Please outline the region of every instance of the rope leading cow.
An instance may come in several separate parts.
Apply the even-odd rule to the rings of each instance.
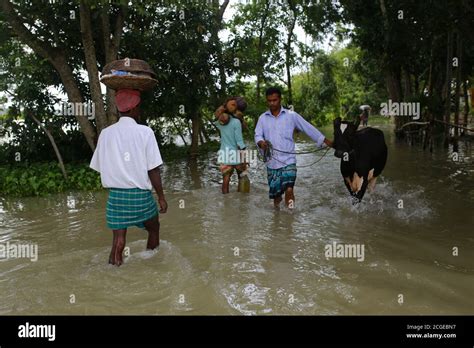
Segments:
[[[358,130],[360,119],[354,122],[342,121],[339,117],[334,120],[334,140],[335,156],[341,159],[340,169],[346,186],[354,200],[354,204],[359,203],[362,199],[367,189],[372,192],[375,186],[376,179],[381,173],[385,166],[387,158],[387,147],[384,139],[384,135],[381,130],[368,127]]]

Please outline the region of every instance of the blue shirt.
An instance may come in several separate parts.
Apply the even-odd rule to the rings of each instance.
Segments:
[[[247,148],[243,140],[241,122],[237,119],[231,116],[228,125],[223,125],[218,122],[220,121],[215,121],[214,123],[220,132],[221,138],[221,144],[218,159],[218,163],[232,165],[240,164],[241,162],[239,159],[239,154],[238,150]]]
[[[322,147],[325,137],[322,133],[297,113],[282,107],[278,116],[273,116],[269,110],[264,113],[259,117],[255,130],[255,142],[257,143],[262,140],[266,140],[270,141],[274,149],[272,159],[267,162],[267,167],[273,169],[278,169],[286,166],[290,164],[296,164],[296,155],[284,153],[274,150],[276,149],[288,152],[295,152],[295,143],[293,137],[294,130],[296,129],[303,132],[316,142],[319,147]]]

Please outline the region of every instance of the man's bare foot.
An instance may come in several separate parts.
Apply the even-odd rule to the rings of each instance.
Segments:
[[[149,234],[149,235],[146,248],[148,250],[153,250],[158,248],[160,244],[159,241],[159,237],[157,236],[153,236]]]
[[[281,196],[279,197],[274,198],[274,207],[278,209],[279,209],[281,201],[282,201],[282,197]]]
[[[123,252],[125,245],[125,243],[122,244],[120,243],[119,242],[115,248],[114,252],[112,255],[112,260],[111,264],[114,265],[119,266],[123,264]]]
[[[123,258],[122,253],[119,253],[116,248],[111,254],[109,260],[109,264],[116,265],[114,266],[119,266],[123,264]]]
[[[122,265],[123,263],[123,258],[122,254],[115,253],[115,257],[112,262],[112,264],[118,267]]]

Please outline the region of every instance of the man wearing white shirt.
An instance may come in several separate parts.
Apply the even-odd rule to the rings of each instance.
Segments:
[[[160,208],[159,212],[164,214],[167,210],[167,203],[164,196],[159,168],[163,163],[157,142],[154,133],[151,128],[140,124],[140,92],[135,90],[123,89],[116,92],[116,103],[120,117],[118,122],[104,129],[99,137],[96,149],[91,160],[90,167],[100,173],[102,185],[109,190],[106,213],[107,226],[113,230],[113,243],[109,263],[119,266],[123,263],[123,251],[125,246],[127,227],[134,226],[145,228],[148,232],[147,249],[156,249],[159,245],[159,222],[157,206],[152,194],[152,187],[157,192]]]

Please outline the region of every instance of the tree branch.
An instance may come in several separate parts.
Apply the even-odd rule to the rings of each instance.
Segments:
[[[30,110],[25,113],[32,118],[45,133],[50,141],[52,146],[54,150],[60,166],[64,179],[68,180],[67,179],[67,175],[61,154],[53,137],[49,130],[36,118]]]
[[[111,59],[117,59],[118,52],[123,31],[124,21],[125,23],[125,18],[127,14],[127,8],[122,6],[120,6],[115,25],[114,34],[113,32],[112,48],[113,58]]]
[[[16,13],[11,2],[8,0],[1,0],[1,7],[4,14],[10,25],[15,33],[22,41],[33,49],[33,50],[44,58],[50,60],[48,61],[53,62],[53,56],[59,52],[55,49],[45,42],[40,40],[27,29],[23,24],[24,20]]]
[[[13,31],[23,43],[27,44],[35,53],[48,60],[54,67],[60,76],[68,97],[71,102],[82,102],[83,98],[74,78],[72,71],[68,64],[63,51],[57,48],[54,48],[45,42],[40,40],[25,27],[22,19],[15,11],[12,4],[9,0],[0,0],[1,8],[5,16]],[[86,118],[79,116],[75,116],[82,130],[91,149],[95,150],[95,131],[90,122]]]
[[[109,6],[103,6],[101,13],[101,17],[103,36],[103,41],[105,53],[105,65],[118,58],[118,52],[123,31],[123,28],[126,15],[127,9],[121,6],[119,7],[119,11],[116,19],[113,37],[111,37],[109,9]],[[118,118],[115,102],[115,93],[111,88],[107,88],[106,96],[107,106],[107,121],[109,125],[115,123]]]
[[[105,54],[105,64],[106,64],[112,60],[111,56],[110,47],[110,34],[111,36],[110,29],[109,16],[108,12],[109,8],[107,4],[101,9],[100,15],[103,37],[103,43]]]
[[[223,16],[228,5],[230,0],[225,0],[222,5],[221,5],[217,14],[217,19],[218,23],[221,23],[223,19]]]

